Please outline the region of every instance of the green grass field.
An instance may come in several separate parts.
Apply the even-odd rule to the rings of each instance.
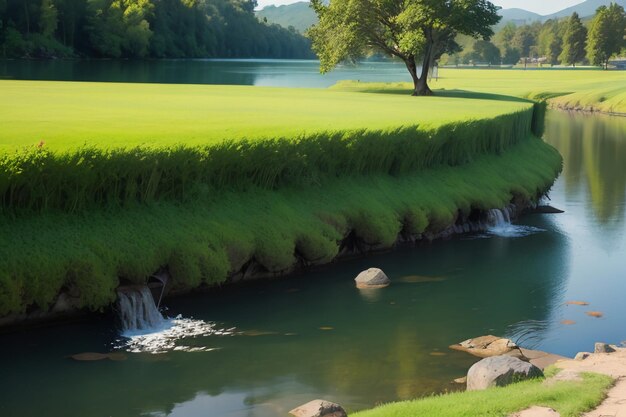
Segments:
[[[430,397],[423,399],[393,403],[350,415],[356,417],[419,417],[423,416],[452,417],[504,417],[534,405],[553,408],[563,417],[576,417],[598,405],[603,399],[612,382],[610,377],[598,374],[584,374],[581,382],[563,381],[548,385],[544,384],[542,379],[527,381],[500,388],[494,388],[483,391],[464,392]]]
[[[458,213],[504,206],[514,197],[532,201],[549,188],[560,169],[561,159],[556,151],[533,136],[541,136],[543,107],[527,99],[519,80],[489,81],[489,72],[445,70],[441,84],[456,85],[434,97],[410,97],[401,86],[383,86],[384,95],[354,91],[213,86],[0,81],[0,217],[0,315],[22,312],[33,306],[48,308],[62,288],[73,288],[86,308],[105,308],[113,299],[120,278],[139,283],[160,267],[168,266],[178,288],[221,283],[252,258],[270,272],[288,271],[299,259],[314,263],[331,261],[337,254],[339,241],[350,232],[370,243],[391,248],[401,230],[416,234],[436,231],[453,223]],[[380,87],[352,83],[343,86],[356,91]],[[524,77],[531,73],[497,72],[500,77]],[[564,72],[571,87],[574,73]]]
[[[448,123],[488,118],[529,108],[529,103],[514,100],[502,102],[482,99],[446,98],[416,99],[407,95],[380,95],[333,91],[322,89],[297,89],[236,86],[137,84],[10,81],[0,80],[0,150],[7,151],[44,141],[47,148],[54,150],[69,150],[85,144],[104,148],[127,147],[140,145],[163,146],[184,144],[188,146],[213,144],[231,139],[292,138],[332,131],[339,132],[359,129],[380,130],[419,125],[423,128],[434,128]]]
[[[124,208],[88,210],[75,214],[51,210],[34,216],[0,217],[0,316],[25,311],[30,305],[46,309],[54,302],[59,291],[65,288],[78,295],[82,306],[94,309],[106,308],[115,298],[115,290],[121,278],[136,283],[143,283],[148,276],[163,266],[168,265],[175,286],[181,289],[192,289],[202,284],[213,285],[220,284],[252,258],[270,272],[289,271],[299,260],[316,264],[329,262],[338,255],[340,241],[351,232],[366,243],[384,248],[392,248],[401,230],[414,236],[426,231],[435,233],[454,223],[459,213],[469,214],[472,209],[486,209],[505,206],[515,197],[522,200],[533,200],[550,187],[560,169],[561,158],[557,151],[537,138],[527,136],[501,154],[487,154],[476,156],[472,163],[452,167],[445,164],[399,176],[377,173],[326,179],[321,183],[303,186],[285,186],[275,190],[250,186],[243,192],[224,189],[204,194],[184,204],[164,200],[147,204],[130,204]]]
[[[440,79],[431,81],[431,86],[441,98],[472,97],[480,97],[498,100],[510,100],[512,96],[535,100],[549,99],[552,105],[564,108],[593,110],[611,113],[626,113],[626,71],[574,70],[501,70],[471,69],[456,69],[444,68],[439,71]],[[405,94],[411,91],[411,86],[407,84],[360,83],[351,81],[347,81],[336,84],[333,89],[343,91],[395,92]]]

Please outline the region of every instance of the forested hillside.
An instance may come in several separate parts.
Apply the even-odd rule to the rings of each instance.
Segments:
[[[141,58],[145,57],[166,58],[214,57],[233,58],[261,57],[274,58],[312,58],[309,40],[294,31],[260,21],[256,18],[253,11],[257,2],[253,0],[0,0],[0,57],[34,57],[39,58],[76,56],[106,58]]]

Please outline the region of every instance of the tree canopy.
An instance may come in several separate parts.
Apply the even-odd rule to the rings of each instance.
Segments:
[[[585,57],[585,53],[587,34],[587,30],[583,25],[581,20],[577,13],[574,12],[566,23],[566,27],[563,38],[562,52],[560,56],[561,61],[566,64],[574,65],[578,62],[581,62]]]
[[[310,41],[294,31],[259,21],[254,14],[256,0],[0,0],[0,57],[53,57],[78,56],[116,58],[130,58],[153,57],[159,58],[210,57],[236,58],[246,57],[287,58],[311,58]]]
[[[311,4],[319,18],[319,22],[307,31],[313,43],[313,49],[319,57],[321,73],[328,72],[342,62],[354,62],[363,57],[376,52],[401,59],[405,64],[413,80],[414,86],[414,95],[428,95],[432,94],[427,82],[428,74],[431,67],[444,53],[453,53],[461,50],[455,39],[458,33],[481,39],[488,40],[493,34],[491,27],[499,21],[498,8],[487,0],[332,0],[327,6],[320,0],[312,0]],[[416,71],[421,64],[420,74]]]
[[[598,10],[591,23],[587,48],[587,53],[590,61],[595,65],[601,65],[607,69],[610,58],[621,52],[622,48],[626,48],[626,14],[624,8],[618,4],[612,3],[609,7],[601,6]]]

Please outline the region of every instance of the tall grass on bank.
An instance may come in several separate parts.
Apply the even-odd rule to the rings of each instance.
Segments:
[[[499,154],[472,154],[472,163],[453,166],[443,163],[426,170],[409,171],[424,160],[403,159],[397,149],[385,160],[385,146],[373,147],[382,153],[382,161],[375,164],[379,156],[368,152],[367,141],[378,141],[375,137],[349,143],[354,147],[365,146],[352,160],[341,142],[318,154],[313,164],[319,172],[329,173],[306,187],[293,184],[273,190],[251,184],[269,186],[279,178],[288,183],[287,171],[259,176],[263,181],[251,182],[245,192],[224,188],[183,203],[165,200],[142,204],[130,203],[123,209],[113,207],[92,209],[72,214],[53,209],[34,216],[0,216],[0,316],[27,311],[31,307],[49,308],[62,290],[76,296],[82,306],[94,309],[106,307],[115,297],[114,290],[120,279],[140,283],[159,268],[168,266],[176,288],[185,289],[205,284],[218,285],[252,259],[270,272],[288,271],[298,262],[309,264],[328,262],[338,255],[340,241],[351,232],[370,245],[393,247],[400,232],[414,234],[437,231],[455,222],[459,211],[466,214],[474,208],[483,209],[503,206],[514,197],[531,200],[549,188],[560,169],[561,159],[557,151],[540,140],[528,135]],[[466,160],[465,141],[470,141],[473,129],[446,143],[460,159]],[[236,159],[212,168],[217,172],[225,170],[223,185],[236,184],[232,178],[245,178],[230,164],[239,165]],[[472,149],[500,145],[497,132],[489,132],[481,141],[468,145]],[[336,163],[333,153],[344,152],[348,167],[323,165],[323,155],[328,155],[329,164]],[[420,147],[407,137],[403,150],[410,155],[416,155],[409,145]],[[281,163],[269,148],[266,156],[274,163]],[[436,152],[428,160],[436,160],[443,155]],[[88,193],[70,187],[67,192]],[[518,115],[528,120],[530,113]],[[288,166],[296,167],[296,162],[287,162]],[[407,166],[391,162],[402,161]]]
[[[188,201],[204,193],[252,187],[271,189],[287,186],[318,184],[327,179],[351,176],[379,174],[397,176],[440,165],[454,166],[470,162],[482,155],[502,153],[530,134],[541,134],[544,108],[531,108],[486,119],[452,123],[428,129],[415,126],[384,130],[352,130],[318,133],[288,138],[225,141],[205,146],[145,146],[109,149],[89,146],[58,152],[49,151],[45,145],[28,147],[12,152],[0,153],[0,209],[6,213],[21,211],[38,212],[54,209],[71,212],[102,206],[123,206],[137,202],[144,203],[160,200]]]

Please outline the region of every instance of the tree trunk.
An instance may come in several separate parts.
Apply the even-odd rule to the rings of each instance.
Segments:
[[[434,94],[428,85],[428,74],[433,61],[432,56],[433,52],[431,44],[429,43],[426,48],[424,55],[422,66],[421,75],[415,87],[413,95],[418,96],[430,96]]]
[[[419,79],[417,75],[417,70],[416,66],[415,59],[412,55],[405,60],[405,64],[412,78],[414,87],[413,94],[413,95],[417,95],[414,93],[416,92],[418,87]]]

